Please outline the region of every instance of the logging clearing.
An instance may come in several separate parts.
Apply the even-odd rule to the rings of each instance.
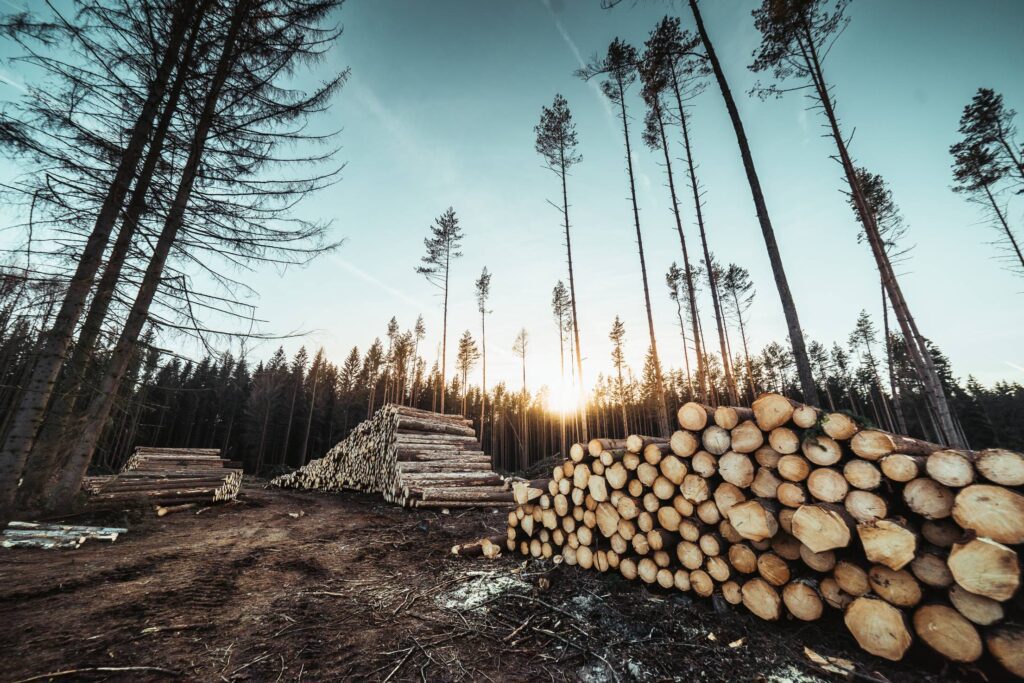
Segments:
[[[708,2],[477,3],[347,3],[342,0],[17,0],[0,3],[0,52],[15,70],[0,73],[0,652],[5,680],[507,681],[743,680],[802,683],[838,676],[867,682],[1024,679],[1024,419],[1015,282],[1024,270],[1019,230],[1024,164],[1018,127],[1021,3],[980,3],[959,14],[859,7],[846,0],[746,0],[746,8]],[[993,269],[973,229],[978,217],[957,196],[982,209],[1007,266]],[[735,97],[736,83],[763,100],[807,98],[801,113]],[[910,268],[911,237],[927,243]],[[624,3],[614,22],[597,18]]]

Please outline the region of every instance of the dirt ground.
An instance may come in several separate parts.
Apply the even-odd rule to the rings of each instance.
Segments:
[[[307,680],[450,681],[644,680],[796,682],[838,679],[813,665],[804,654],[805,645],[821,654],[853,659],[859,680],[883,681],[984,680],[981,671],[950,666],[919,650],[897,665],[861,653],[836,616],[813,624],[761,622],[740,608],[646,588],[614,576],[510,556],[493,561],[452,557],[452,544],[504,531],[505,513],[497,510],[456,511],[449,515],[395,508],[374,497],[268,490],[249,485],[238,503],[160,518],[150,512],[95,520],[128,526],[130,531],[113,545],[91,540],[75,551],[0,550],[0,680],[45,680],[58,671],[62,680],[115,680],[288,681]]]

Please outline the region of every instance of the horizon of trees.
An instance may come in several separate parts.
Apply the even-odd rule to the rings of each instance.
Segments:
[[[116,471],[139,445],[170,447],[219,447],[227,457],[242,461],[247,471],[267,476],[295,468],[323,454],[388,401],[438,411],[442,392],[438,361],[425,359],[417,342],[425,333],[422,318],[405,332],[393,317],[383,338],[377,338],[363,351],[354,346],[340,362],[327,358],[322,349],[311,354],[304,346],[289,358],[281,347],[263,361],[226,353],[193,360],[171,355],[152,345],[152,332],[146,334],[100,440],[94,465],[95,471]],[[575,412],[562,410],[550,381],[531,380],[528,370],[530,355],[555,351],[534,348],[525,329],[503,345],[526,348],[520,359],[526,371],[517,381],[498,381],[484,394],[478,379],[479,348],[469,330],[461,334],[455,372],[444,385],[446,404],[472,419],[496,469],[506,472],[526,471],[566,450],[564,445],[583,439],[582,426]],[[810,339],[809,352],[824,409],[845,411],[873,426],[934,440],[938,437],[926,409],[926,401],[898,333],[891,330],[888,345],[866,310],[853,322],[847,339],[826,343]],[[659,409],[651,353],[642,367],[633,368],[617,350],[630,330],[616,317],[605,349],[609,369],[586,395],[589,434],[613,437],[657,431]],[[940,349],[930,348],[958,422],[972,448],[999,447],[1024,450],[1024,384],[1001,381],[987,388],[972,377],[957,379]],[[799,395],[800,385],[789,345],[773,340],[758,350],[733,346],[734,386],[728,386],[716,351],[706,350],[710,401],[729,405],[734,394],[746,406],[762,391],[776,391],[792,397]],[[13,316],[0,339],[0,428],[9,417],[19,373],[25,373],[40,328],[24,317]],[[664,373],[667,402],[672,415],[684,402],[701,399],[684,368],[667,368]],[[731,341],[739,336],[741,318],[726,316]]]

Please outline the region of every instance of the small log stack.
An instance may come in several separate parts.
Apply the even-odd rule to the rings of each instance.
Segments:
[[[173,505],[222,502],[235,499],[241,487],[242,473],[240,463],[222,458],[219,449],[178,449],[138,447],[120,473],[110,477],[88,477],[82,486],[90,494],[87,503],[89,508],[104,508],[141,505]]]
[[[459,415],[442,414],[387,403],[373,417],[356,426],[347,438],[335,446],[324,456],[291,473],[276,478],[270,482],[275,486],[326,491],[356,490],[382,494],[387,501],[409,507],[456,508],[512,504],[513,497],[501,477],[491,469],[490,457],[484,453],[469,420]]]
[[[536,557],[560,556],[568,563],[706,597],[716,594],[766,620],[818,620],[826,609],[842,610],[845,624],[864,651],[897,661],[918,641],[953,662],[970,663],[988,653],[1013,676],[1024,676],[1024,615],[1021,610],[1019,553],[1024,540],[1024,454],[998,449],[966,451],[866,428],[848,414],[822,412],[775,394],[763,394],[749,408],[711,407],[689,402],[677,412],[681,429],[668,438],[595,439],[572,447],[567,460],[553,469],[551,478],[514,485],[516,508],[508,514],[507,549]]]
[[[65,525],[11,521],[0,535],[0,547],[11,548],[74,549],[91,539],[113,542],[128,530],[123,528]]]

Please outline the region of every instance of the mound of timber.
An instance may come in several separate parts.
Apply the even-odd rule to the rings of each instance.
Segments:
[[[388,501],[411,507],[447,508],[510,504],[513,498],[503,481],[490,467],[490,458],[483,451],[469,420],[461,416],[435,413],[387,403],[370,419],[359,424],[346,439],[335,446],[324,456],[291,473],[272,480],[271,484],[282,487],[330,491],[349,489],[382,494]]]
[[[220,502],[235,499],[241,487],[242,471],[239,463],[222,458],[219,449],[173,449],[138,447],[119,474],[109,477],[88,477],[82,487],[90,494],[87,503],[90,508],[104,508],[124,506],[153,505],[157,506]]]
[[[669,438],[597,439],[571,447],[568,459],[554,468],[549,479],[514,485],[517,507],[508,515],[507,549],[536,557],[560,556],[567,563],[706,597],[716,594],[766,620],[818,620],[827,609],[842,610],[845,624],[864,651],[898,661],[913,647],[925,647],[954,662],[973,663],[987,652],[1013,676],[1024,677],[1020,552],[1024,541],[1024,455],[1000,449],[965,451],[867,428],[845,413],[825,413],[775,394],[763,394],[748,408],[710,407],[690,402],[678,411],[679,430]]]

